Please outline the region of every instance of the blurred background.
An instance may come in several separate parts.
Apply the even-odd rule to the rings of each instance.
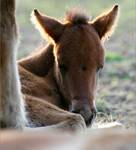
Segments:
[[[33,9],[36,8],[47,15],[61,19],[64,17],[66,11],[72,7],[79,6],[86,10],[87,14],[92,17],[92,19],[107,9],[111,8],[115,4],[119,4],[120,8],[120,15],[118,25],[115,32],[109,40],[105,42],[106,56],[106,60],[104,68],[100,75],[97,94],[96,98],[98,111],[99,111],[98,116],[96,122],[98,121],[102,123],[105,122],[118,121],[124,124],[128,128],[132,128],[136,129],[136,1],[134,0],[94,0],[96,1],[88,0],[22,0],[24,1],[18,0],[17,8],[17,18],[19,26],[20,34],[20,44],[18,58],[19,59],[26,56],[37,48],[42,46],[46,44],[46,41],[42,39],[39,33],[32,24],[30,20],[30,15]]]

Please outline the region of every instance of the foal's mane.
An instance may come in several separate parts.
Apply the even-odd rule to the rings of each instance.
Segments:
[[[90,19],[86,14],[84,11],[79,8],[76,8],[72,9],[66,12],[65,19],[64,17],[65,22],[73,25],[82,24],[87,24],[88,23]]]

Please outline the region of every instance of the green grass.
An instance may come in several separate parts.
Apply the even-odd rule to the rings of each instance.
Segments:
[[[106,101],[107,100],[102,99],[98,99],[96,103],[97,111],[97,117],[95,122],[99,123],[103,123],[112,122],[117,120],[117,116],[112,112],[111,111],[108,107]]]
[[[104,99],[98,99],[96,103],[96,107],[98,112],[109,114],[110,112],[108,108],[107,109],[107,105]]]
[[[107,62],[111,62],[118,61],[118,62],[124,60],[123,56],[120,56],[122,55],[116,52],[112,52],[108,51],[106,53],[106,60]]]

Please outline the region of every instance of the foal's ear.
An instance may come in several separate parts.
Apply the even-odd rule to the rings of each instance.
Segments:
[[[107,12],[104,13],[96,18],[92,23],[93,26],[97,32],[100,38],[101,39],[105,37],[109,37],[113,32],[117,21],[118,16],[117,18],[118,14],[118,5],[115,5],[112,9]]]
[[[45,35],[47,35],[52,38],[56,43],[57,41],[61,35],[63,31],[64,27],[65,26],[53,18],[49,17],[45,15],[42,15],[39,11],[35,9],[32,14],[32,21],[36,26],[42,35],[45,37]]]

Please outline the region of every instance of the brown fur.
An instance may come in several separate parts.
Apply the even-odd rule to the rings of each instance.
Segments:
[[[96,112],[95,103],[96,75],[99,69],[103,67],[104,63],[104,52],[103,48],[101,44],[101,38],[107,34],[111,29],[114,24],[118,10],[116,5],[112,10],[105,15],[95,21],[89,22],[86,16],[82,15],[82,13],[70,12],[63,23],[44,15],[40,13],[35,9],[33,13],[34,21],[37,27],[43,35],[47,35],[53,40],[52,44],[32,55],[19,61],[19,70],[21,79],[22,87],[22,91],[24,95],[27,105],[27,109],[29,113],[30,120],[37,126],[42,126],[55,124],[63,122],[62,115],[66,116],[66,118],[78,116],[77,112],[83,116],[87,125],[91,124]],[[80,116],[81,120],[77,119],[80,122],[76,122],[77,125],[81,123],[82,117]],[[56,114],[58,118],[56,123],[55,118]],[[67,112],[70,111],[75,112],[76,114],[71,113]],[[56,113],[52,111],[55,107]],[[48,105],[50,105],[50,109],[48,109]],[[104,21],[102,24],[100,20]],[[62,113],[59,112],[60,108]]]

